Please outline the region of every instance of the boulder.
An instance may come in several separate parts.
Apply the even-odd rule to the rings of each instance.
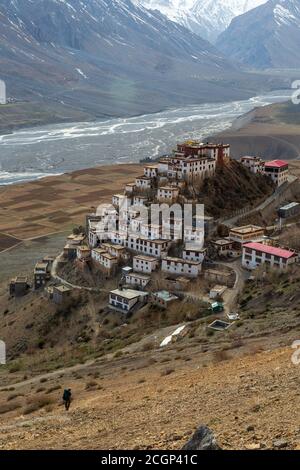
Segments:
[[[200,426],[196,431],[192,437],[184,446],[181,450],[221,450],[217,443],[214,435],[212,431],[206,426]]]

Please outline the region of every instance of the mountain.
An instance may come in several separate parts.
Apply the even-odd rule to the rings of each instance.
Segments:
[[[1,0],[0,11],[0,62],[1,78],[7,82],[8,95],[18,100],[44,100],[70,109],[74,108],[90,112],[95,116],[118,116],[157,111],[168,106],[207,101],[224,100],[247,95],[236,82],[228,88],[228,81],[232,84],[232,77],[241,76],[235,67],[210,44],[185,28],[169,20],[159,12],[134,5],[130,0],[70,0],[66,1],[50,0]]]
[[[153,10],[158,10],[172,20],[187,27],[193,32],[214,43],[219,35],[228,27],[232,19],[266,2],[266,0],[133,0],[138,4],[142,5],[147,8]]]
[[[251,67],[266,68],[295,68],[300,67],[300,4],[299,0],[269,0],[267,3],[241,16],[234,19],[229,27],[219,38],[217,45],[220,50],[226,55]]]

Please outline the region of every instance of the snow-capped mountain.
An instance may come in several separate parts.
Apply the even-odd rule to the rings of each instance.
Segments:
[[[169,20],[159,12],[136,6],[129,0],[0,0],[0,74],[7,82],[9,94],[18,98],[41,97],[73,105],[77,103],[83,110],[100,109],[104,115],[126,114],[157,110],[167,106],[194,102],[203,99],[222,99],[233,93],[232,89],[224,90],[220,78],[236,72],[235,67],[210,44],[185,28]],[[215,86],[212,77],[217,77]]]
[[[215,42],[217,38],[229,25],[233,18],[246,12],[266,2],[268,0],[134,0],[135,4],[139,4],[149,9],[158,10],[172,20],[189,28],[190,30],[211,42]]]
[[[234,19],[229,27],[220,37],[217,44],[221,51],[232,58],[252,67],[267,68],[273,67],[278,68],[295,68],[300,67],[300,0],[269,0],[267,3],[239,17]]]

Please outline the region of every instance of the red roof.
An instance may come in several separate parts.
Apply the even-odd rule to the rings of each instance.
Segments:
[[[288,166],[288,162],[281,160],[272,160],[274,161],[267,162],[265,163],[265,167],[280,168],[287,166]]]
[[[244,245],[242,245],[246,248],[247,248],[265,253],[281,257],[282,258],[288,259],[295,255],[295,252],[284,249],[271,246],[256,242],[252,242]]]

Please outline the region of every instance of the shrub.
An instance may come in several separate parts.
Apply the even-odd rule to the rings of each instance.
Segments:
[[[51,387],[47,390],[46,394],[49,394],[53,392],[61,389],[62,387],[59,385]]]
[[[172,368],[169,368],[165,369],[165,370],[161,372],[161,376],[166,376],[170,375],[176,371]]]
[[[20,393],[15,393],[17,394],[12,394],[8,396],[7,401],[11,401],[19,397],[23,397],[24,395]]]
[[[19,362],[17,363],[12,364],[9,368],[9,373],[15,373],[20,371],[21,369],[21,365]]]
[[[41,409],[50,405],[53,405],[55,402],[55,398],[44,395],[41,395],[43,396],[38,396],[30,397],[27,401],[27,405],[24,409],[23,413],[26,415],[26,414],[30,414]]]
[[[215,351],[214,356],[215,361],[217,362],[221,362],[225,361],[229,359],[229,355],[223,350],[217,350],[219,351]]]
[[[0,415],[3,414],[11,412],[19,408],[21,408],[21,404],[18,402],[12,402],[8,403],[0,405]]]
[[[97,386],[98,386],[98,382],[96,381],[90,380],[92,381],[90,381],[86,383],[86,388],[85,386],[86,390],[88,390],[94,388]]]

